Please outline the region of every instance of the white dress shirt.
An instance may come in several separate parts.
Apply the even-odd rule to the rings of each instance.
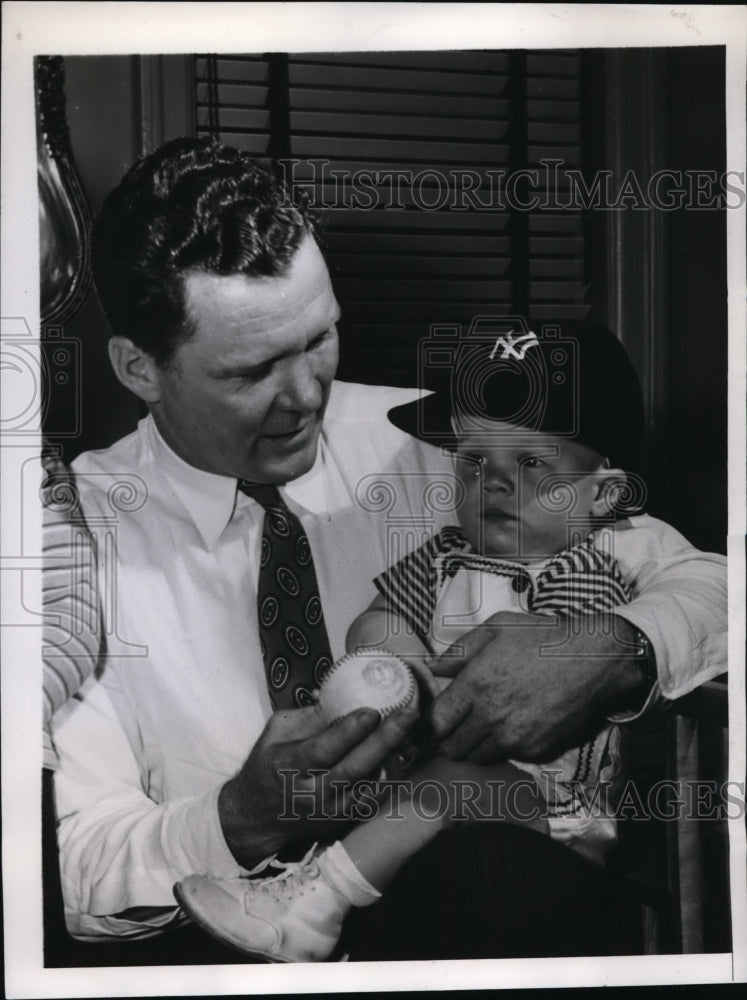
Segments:
[[[88,524],[96,537],[107,651],[99,676],[58,712],[51,726],[61,766],[55,777],[63,890],[69,931],[79,938],[152,934],[176,918],[172,884],[193,871],[226,878],[241,872],[225,843],[218,819],[217,798],[221,785],[239,770],[271,713],[257,628],[256,597],[263,510],[236,489],[236,480],[196,470],[175,456],[147,417],[134,432],[105,451],[84,453],[73,463]],[[447,495],[455,479],[450,459],[397,430],[387,421],[386,411],[417,396],[414,391],[334,383],[317,458],[313,470],[281,489],[285,500],[301,519],[310,542],[333,656],[342,656],[347,628],[375,597],[373,578],[454,518]],[[680,537],[662,540],[662,553],[634,570],[633,587],[644,595],[620,611],[649,635],[656,651],[662,692],[674,698],[725,669],[725,641],[709,638],[726,632],[724,560],[699,554]]]

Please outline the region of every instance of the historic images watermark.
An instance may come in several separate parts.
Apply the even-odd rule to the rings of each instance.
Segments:
[[[279,774],[283,784],[283,809],[279,816],[280,820],[298,820],[302,817],[313,820],[346,819],[352,821],[366,821],[376,818],[405,821],[405,803],[418,818],[431,821],[470,822],[510,821],[524,823],[553,816],[531,775],[514,781],[487,778],[483,780],[422,778],[360,780],[354,783],[332,778],[328,769],[315,769],[305,772],[295,769],[280,769]],[[582,818],[600,815],[627,821],[672,821],[685,820],[720,821],[741,819],[746,815],[744,781],[731,781],[664,779],[644,788],[631,779],[617,786],[609,782],[600,782],[591,790],[580,783],[571,783],[574,795],[574,814]],[[560,772],[556,770],[539,768],[539,779],[552,782]]]
[[[620,177],[608,169],[589,172],[566,165],[564,159],[541,159],[538,165],[515,170],[504,168],[424,168],[393,167],[352,169],[333,165],[328,159],[281,159],[280,170],[287,189],[294,198],[304,193],[319,210],[349,209],[403,211],[410,208],[428,212],[445,210],[491,212],[655,210],[659,211],[741,209],[747,201],[744,171],[729,170],[691,169],[686,170],[660,169],[643,178],[632,169]]]

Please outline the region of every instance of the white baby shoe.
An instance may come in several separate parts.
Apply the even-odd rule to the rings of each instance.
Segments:
[[[279,963],[321,961],[332,955],[341,933],[343,921],[352,906],[365,906],[375,902],[381,895],[360,875],[341,843],[336,843],[318,852],[316,843],[299,862],[278,862],[275,856],[265,860],[249,874],[256,875],[268,868],[280,869],[278,874],[262,879],[243,877],[220,881],[201,875],[190,875],[174,886],[174,893],[180,905],[195,923],[218,940],[248,954]]]

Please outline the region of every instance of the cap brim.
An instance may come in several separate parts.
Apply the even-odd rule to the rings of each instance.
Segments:
[[[449,394],[441,392],[435,392],[406,404],[395,407],[388,411],[389,420],[396,426],[410,435],[437,447],[444,447],[454,450],[457,445],[457,439],[452,426]]]

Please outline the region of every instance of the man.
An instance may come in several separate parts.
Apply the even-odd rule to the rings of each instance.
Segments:
[[[52,730],[61,764],[56,780],[62,878],[69,931],[81,939],[152,936],[184,918],[173,905],[172,885],[194,871],[225,879],[242,875],[274,852],[296,851],[338,830],[348,813],[338,782],[374,777],[414,724],[412,712],[395,713],[378,726],[376,714],[363,710],[325,728],[307,705],[307,692],[323,673],[293,685],[286,670],[264,669],[267,644],[257,606],[266,517],[256,487],[281,486],[280,502],[300,523],[309,542],[331,658],[343,654],[345,629],[374,596],[372,580],[391,562],[392,525],[403,522],[433,532],[452,518],[436,509],[424,519],[424,485],[453,475],[442,455],[395,430],[385,419],[388,408],[415,397],[410,391],[336,384],[338,307],[308,210],[291,202],[245,154],[201,140],[182,139],[168,144],[134,167],[106,201],[94,233],[94,276],[113,331],[109,354],[118,379],[148,405],[149,415],[132,434],[104,452],[81,455],[74,464],[87,521],[97,531],[107,650],[100,677],[59,713]],[[724,669],[725,596],[722,565],[686,546],[646,568],[634,585],[643,593],[609,629],[583,639],[584,655],[573,658],[573,639],[564,643],[563,688],[559,690],[532,620],[496,619],[503,654],[497,663],[489,629],[468,636],[463,657],[447,661],[457,679],[430,709],[430,726],[447,754],[485,762],[511,756],[539,760],[577,743],[609,714],[638,712],[656,694],[655,669],[666,696],[674,697]],[[444,950],[451,925],[469,926],[470,886],[459,866],[473,842],[460,836],[445,848],[456,860],[445,869],[439,853],[405,874],[404,881],[458,882],[458,892],[443,910],[422,900],[444,929],[424,932],[434,956],[425,955],[423,943],[393,944],[391,958],[492,956],[496,931]],[[585,885],[585,927],[593,922],[595,872],[575,868],[557,894]],[[473,837],[490,845],[473,876],[483,884],[501,858],[490,853],[500,825]],[[488,897],[473,920],[490,927],[496,904]],[[639,629],[652,641],[648,662],[631,654],[643,641]],[[530,844],[524,866],[549,848]],[[390,909],[374,908],[396,924],[396,891]],[[542,627],[543,646],[563,636]]]

